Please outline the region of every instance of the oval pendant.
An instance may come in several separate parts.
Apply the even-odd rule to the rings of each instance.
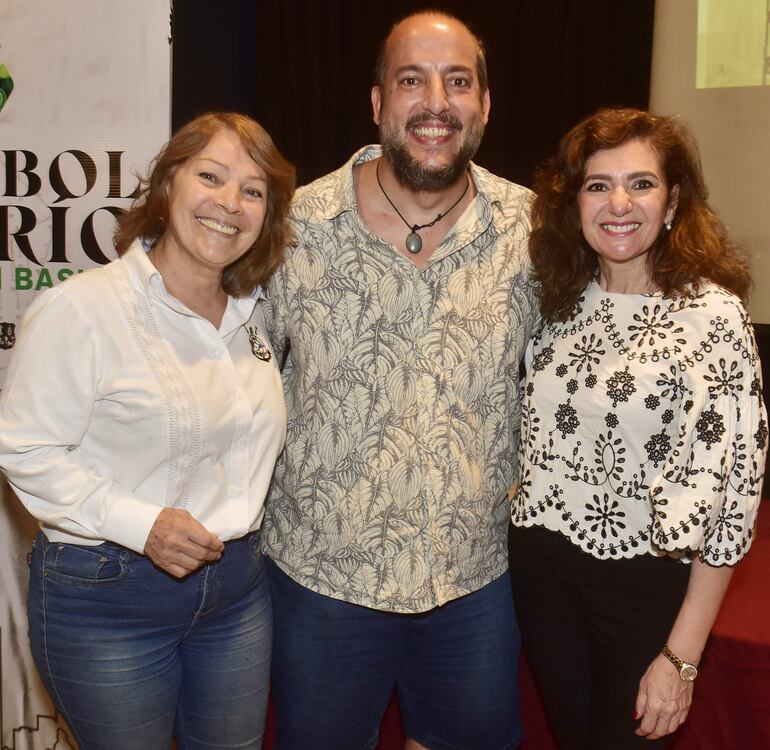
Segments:
[[[408,251],[412,254],[416,254],[420,252],[422,248],[422,240],[419,234],[413,231],[407,235],[405,243]]]

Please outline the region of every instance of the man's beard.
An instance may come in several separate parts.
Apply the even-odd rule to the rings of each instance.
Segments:
[[[380,124],[380,141],[384,155],[393,169],[396,178],[401,185],[414,192],[439,192],[449,188],[458,182],[468,167],[470,162],[478,150],[484,133],[484,123],[478,119],[471,123],[457,153],[449,163],[440,167],[428,167],[423,165],[410,154],[404,137],[399,136],[385,124]],[[430,117],[431,120],[438,120],[458,128],[462,128],[461,122],[449,115],[444,115],[437,117]],[[427,119],[425,116],[416,116],[407,121],[407,128]],[[462,130],[457,131],[462,135]]]

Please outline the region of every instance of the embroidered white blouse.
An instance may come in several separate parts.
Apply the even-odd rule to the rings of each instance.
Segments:
[[[170,295],[139,241],[119,260],[72,278],[35,299],[25,315],[0,400],[0,464],[20,499],[41,525],[50,540],[94,545],[109,540],[141,552],[155,519],[163,507],[184,508],[224,542],[258,528],[274,462],[284,443],[286,420],[280,377],[257,310],[258,289],[250,298],[230,298],[219,330]]]
[[[597,558],[630,557],[645,553],[668,554],[691,560],[696,552],[710,565],[734,564],[750,547],[759,503],[768,433],[766,412],[762,400],[760,367],[750,321],[738,298],[721,288],[705,282],[694,297],[670,299],[658,295],[608,294],[594,281],[586,289],[571,320],[546,325],[529,345],[520,446],[520,482],[514,495],[512,516],[515,526],[539,525],[564,534],[569,540]]]

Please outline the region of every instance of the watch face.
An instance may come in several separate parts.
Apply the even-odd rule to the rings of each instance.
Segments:
[[[683,664],[680,673],[681,678],[686,681],[693,681],[696,679],[698,672],[696,667],[692,665],[688,664]]]

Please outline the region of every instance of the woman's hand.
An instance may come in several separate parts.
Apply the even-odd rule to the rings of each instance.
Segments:
[[[636,709],[635,718],[641,718],[641,722],[635,733],[651,740],[658,739],[675,731],[686,719],[692,700],[694,683],[682,680],[674,666],[662,655],[658,655],[653,661],[640,681],[640,686],[636,701]]]
[[[734,569],[728,566],[713,567],[697,558],[693,560],[687,592],[673,627],[666,641],[670,649],[686,662],[698,665],[708,637]],[[652,739],[657,739],[673,732],[685,721],[692,701],[693,683],[681,680],[677,669],[660,653],[652,662],[642,678],[636,702],[636,717],[642,720],[635,734]]]
[[[144,547],[144,553],[155,565],[177,578],[181,578],[196,570],[207,562],[219,559],[225,545],[186,511],[172,508],[163,508],[151,529]]]

